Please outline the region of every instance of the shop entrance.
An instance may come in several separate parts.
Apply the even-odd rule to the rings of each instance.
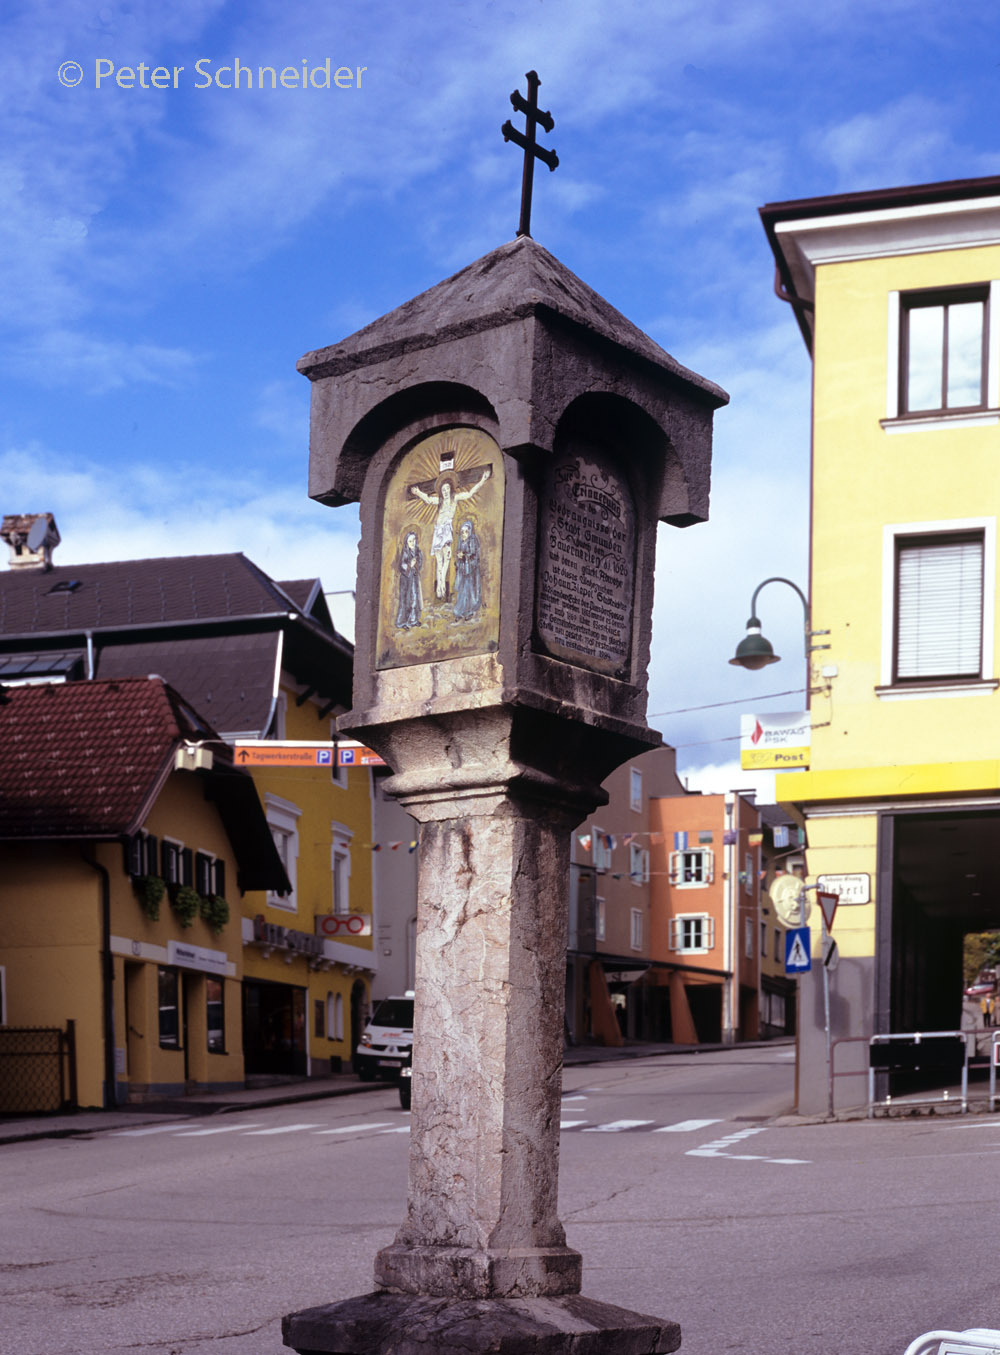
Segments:
[[[976,983],[966,972],[967,937],[1000,928],[1000,856],[995,848],[1000,832],[1000,810],[983,809],[949,812],[884,814],[880,823],[878,970],[875,1031],[879,1033],[909,1033],[921,1031],[967,1030],[976,1032],[976,1061],[985,1063],[991,1034],[986,1013],[966,991]],[[889,1090],[894,1096],[927,1085],[928,1079],[912,1074],[895,1074]]]
[[[307,1076],[306,1028],[306,989],[259,980],[245,980],[243,986],[243,1027],[245,1072],[247,1076],[262,1075]]]

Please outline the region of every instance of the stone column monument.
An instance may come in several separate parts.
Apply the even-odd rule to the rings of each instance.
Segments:
[[[581,1297],[581,1256],[566,1245],[557,1199],[570,832],[605,798],[600,785],[617,764],[661,742],[644,722],[657,521],[683,527],[707,518],[713,411],[728,400],[721,388],[685,369],[529,237],[522,235],[342,342],[300,360],[312,388],[310,494],[331,506],[361,500],[353,709],[341,725],[383,755],[395,772],[386,787],[420,823],[417,972],[408,1209],[396,1238],[375,1260],[375,1292],[286,1317],[284,1341],[298,1351],[438,1355],[449,1351],[646,1352],[675,1350],[681,1338],[677,1325]]]

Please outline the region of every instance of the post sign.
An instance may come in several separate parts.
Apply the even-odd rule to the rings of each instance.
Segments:
[[[359,744],[338,746],[338,765],[342,767],[363,766],[382,766],[386,765],[383,759],[371,749]]]
[[[817,901],[822,913],[828,931],[832,931],[834,919],[840,896],[834,892],[817,889]]]
[[[234,755],[234,760],[237,766],[323,767],[332,769],[334,762],[334,747],[332,743],[321,744],[271,740],[236,741]]]
[[[838,895],[839,906],[849,906],[867,904],[871,899],[871,876],[866,873],[855,873],[853,874],[827,874],[817,876],[817,885],[820,890]]]
[[[793,975],[808,972],[812,969],[811,961],[810,930],[807,926],[787,930],[785,938],[785,975]]]
[[[809,711],[741,715],[741,770],[808,768],[810,759],[811,737],[811,720]]]

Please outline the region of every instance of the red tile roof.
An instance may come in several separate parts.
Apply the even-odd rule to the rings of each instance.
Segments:
[[[5,688],[0,706],[0,839],[47,838],[112,838],[137,830],[172,766],[174,751],[181,737],[204,737],[212,733],[172,689],[160,680],[143,678]]]

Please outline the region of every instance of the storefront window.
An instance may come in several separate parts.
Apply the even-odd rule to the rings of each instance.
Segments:
[[[207,1046],[209,1052],[225,1053],[225,1029],[223,984],[221,980],[208,977],[206,982]]]
[[[159,1029],[159,1042],[161,1047],[180,1048],[179,1027],[179,977],[176,970],[160,967],[158,971]]]

